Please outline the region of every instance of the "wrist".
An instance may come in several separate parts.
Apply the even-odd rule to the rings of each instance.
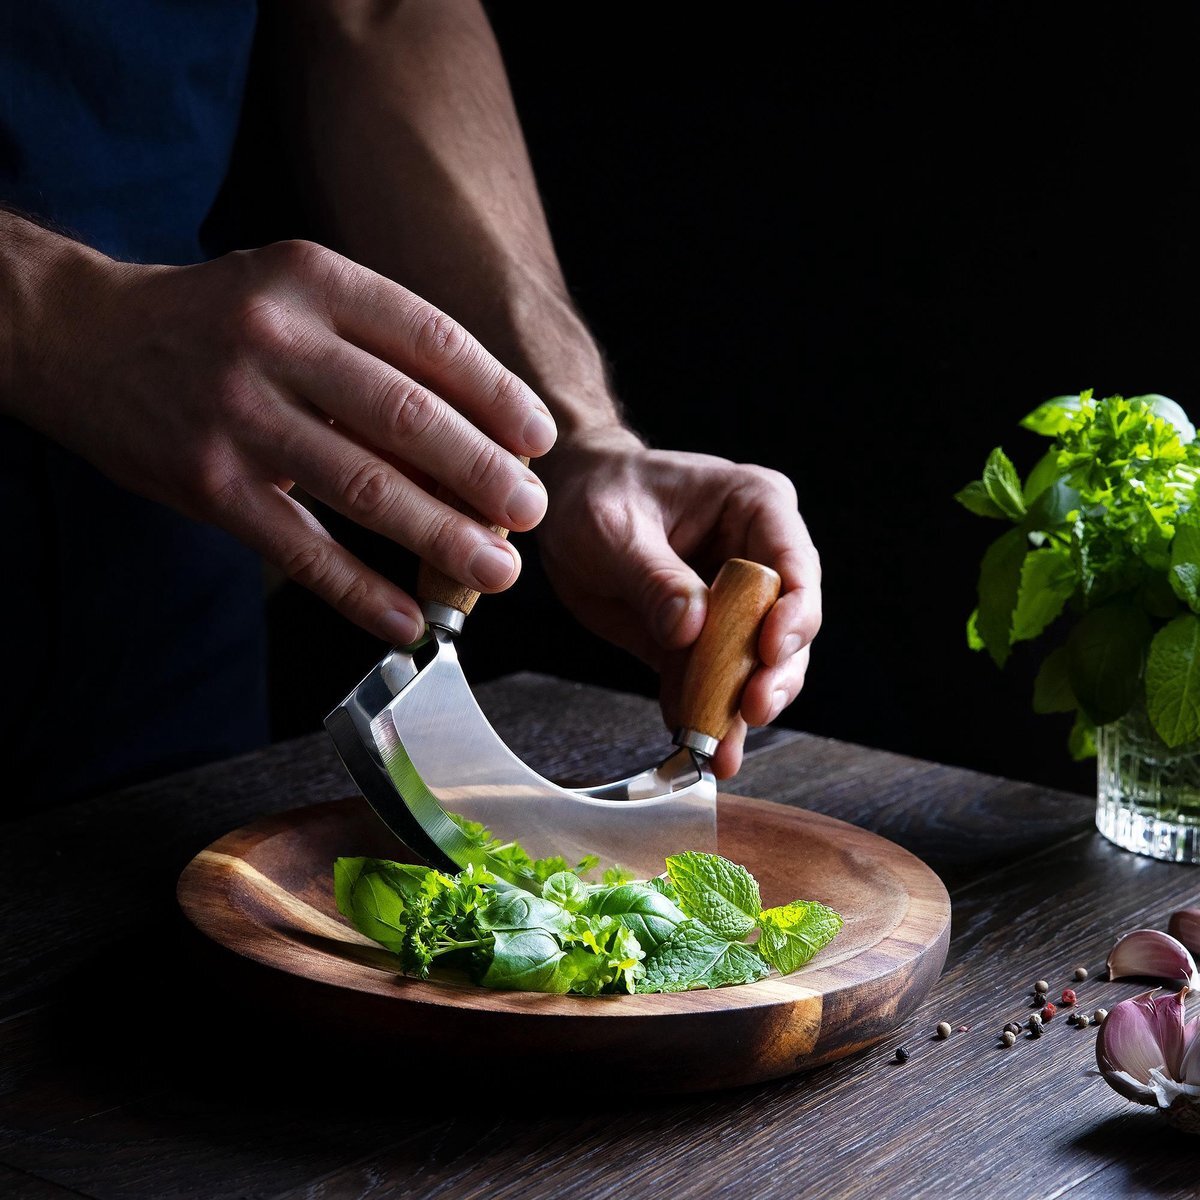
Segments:
[[[90,295],[100,274],[116,265],[104,255],[76,241],[16,215],[0,212],[0,294],[3,298],[3,318],[0,324],[0,412],[49,434],[56,423],[53,412],[65,390],[62,384],[63,366],[75,356],[78,347],[72,329],[74,315],[93,306]]]

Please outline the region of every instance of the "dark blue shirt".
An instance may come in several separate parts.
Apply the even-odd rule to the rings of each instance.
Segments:
[[[0,745],[5,761],[6,807],[14,811],[92,793],[251,748],[268,738],[261,563],[234,539],[116,487],[83,460],[12,420],[0,424],[0,528],[7,579],[0,588]],[[203,230],[228,171],[239,123],[257,16],[254,0],[3,0],[0,43],[0,203],[53,225],[117,259],[174,264],[193,263],[230,246],[206,243]]]

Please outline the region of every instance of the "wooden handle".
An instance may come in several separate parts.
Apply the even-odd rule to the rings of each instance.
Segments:
[[[680,715],[682,728],[719,740],[724,737],[738,712],[743,688],[759,661],[757,643],[760,626],[777,599],[782,584],[778,573],[764,565],[736,558],[725,562],[710,589],[705,626],[688,656],[682,684]]]
[[[434,602],[456,610],[465,616],[469,615],[480,596],[479,592],[462,584],[426,562],[422,560],[419,566],[417,582],[417,599],[421,602]],[[484,524],[506,540],[510,531],[498,525],[485,522],[479,513],[444,485],[440,485],[435,493],[438,499],[474,521]],[[520,461],[527,466],[529,462],[528,456],[521,456]]]

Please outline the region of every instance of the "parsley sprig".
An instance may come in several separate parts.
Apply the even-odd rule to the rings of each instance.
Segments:
[[[1200,510],[1197,506],[1200,450],[1194,426],[1178,403],[1160,395],[1096,397],[1087,391],[1046,401],[1021,421],[1023,427],[1052,441],[1023,481],[1009,457],[998,447],[989,455],[981,476],[958,492],[955,498],[973,513],[1014,525],[985,549],[978,578],[977,605],[967,623],[967,642],[1003,668],[1016,642],[1039,640],[1047,647],[1034,685],[1033,706],[1038,713],[1074,712],[1069,748],[1078,760],[1095,754],[1094,730],[1142,706],[1154,731],[1169,748],[1200,739]]]

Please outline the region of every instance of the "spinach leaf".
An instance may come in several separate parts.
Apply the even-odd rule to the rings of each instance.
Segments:
[[[620,886],[591,892],[583,911],[588,915],[613,917],[634,934],[642,948],[651,952],[671,936],[677,926],[685,920],[685,915],[676,904],[659,890],[647,884],[625,884]]]

